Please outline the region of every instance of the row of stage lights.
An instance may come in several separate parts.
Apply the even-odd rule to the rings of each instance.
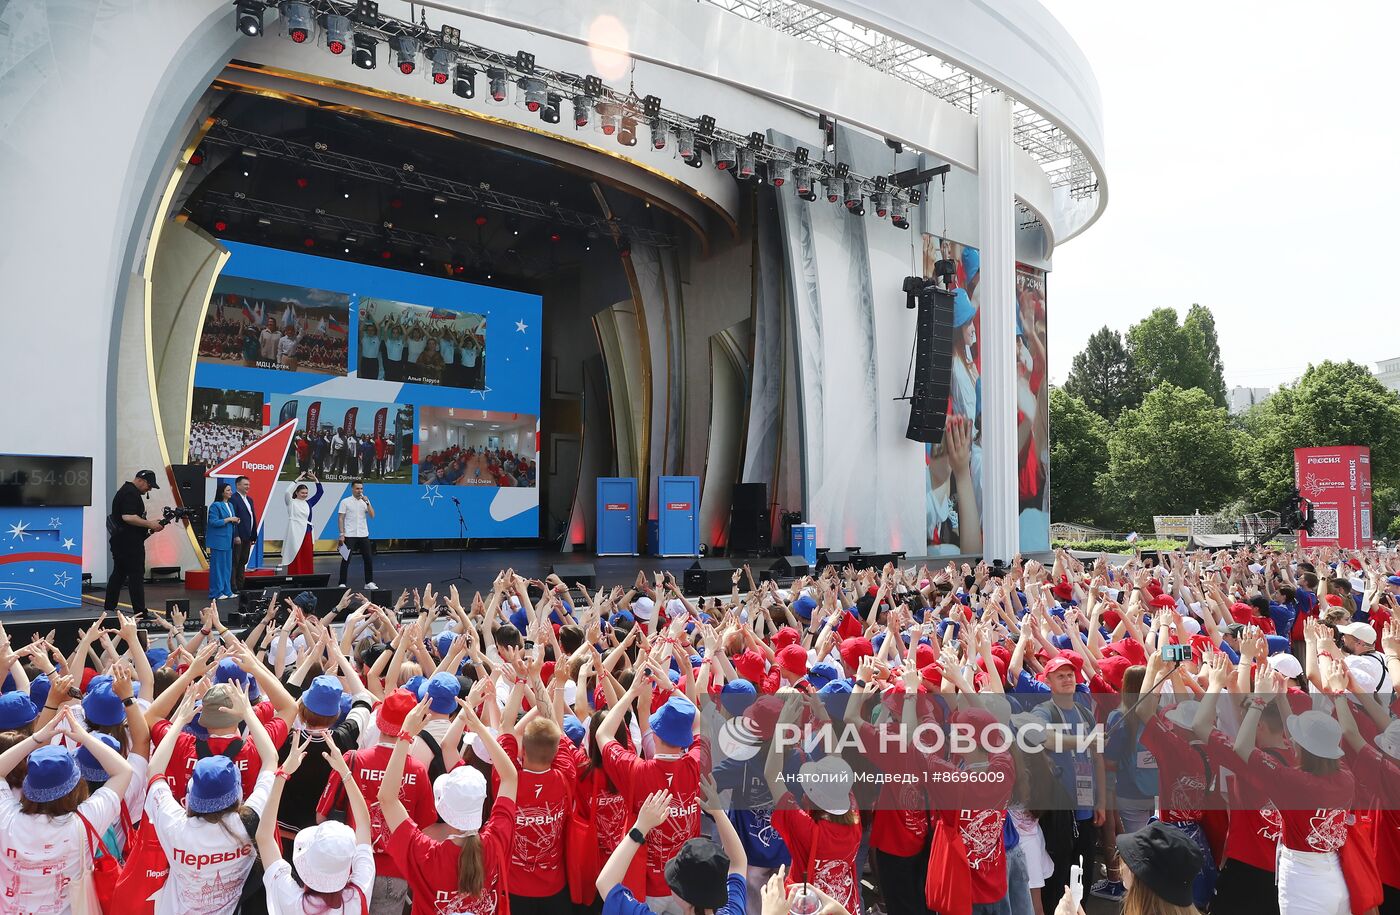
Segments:
[[[596,75],[581,79],[573,92],[562,92],[536,74],[534,55],[522,51],[507,59],[520,76],[500,64],[478,68],[459,58],[460,31],[445,25],[439,34],[380,15],[375,0],[359,0],[348,16],[329,3],[323,12],[304,0],[235,0],[237,29],[251,38],[264,35],[264,12],[272,5],[280,10],[285,37],[298,45],[314,41],[319,29],[324,32],[325,46],[334,56],[350,51],[353,65],[368,70],[377,69],[380,39],[375,32],[384,32],[397,69],[406,76],[418,71],[421,60],[428,64],[428,76],[437,86],[451,84],[451,91],[462,99],[475,99],[479,74],[485,77],[488,104],[505,105],[512,102],[550,124],[560,124],[564,102],[568,101],[576,130],[592,127],[625,147],[636,147],[644,124],[653,150],[664,150],[672,142],[680,158],[693,168],[703,168],[706,149],[715,167],[743,181],[768,182],[779,188],[791,183],[797,196],[807,202],[819,199],[819,183],[829,204],[842,203],[851,215],[865,216],[867,201],[878,217],[888,217],[897,228],[909,229],[909,207],[922,201],[922,193],[917,187],[900,192],[883,175],[870,180],[871,189],[867,194],[867,180],[850,174],[845,163],[811,162],[806,148],[798,148],[791,162],[764,152],[764,134],[755,131],[745,139],[717,136],[715,118],[705,115],[690,124],[672,122],[662,115],[660,98],[648,94],[639,107],[612,100]]]

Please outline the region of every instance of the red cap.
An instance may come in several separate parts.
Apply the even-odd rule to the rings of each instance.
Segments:
[[[785,647],[799,642],[801,637],[800,633],[795,629],[789,626],[784,626],[777,630],[772,639],[774,649],[780,651]]]
[[[1122,692],[1124,675],[1132,663],[1126,657],[1118,656],[1112,656],[1101,659],[1099,667],[1102,678],[1117,692]]]
[[[540,675],[543,682],[547,684],[551,681],[557,665],[556,661],[550,660],[542,663]]]
[[[863,658],[873,656],[874,650],[871,640],[863,636],[857,636],[844,639],[839,645],[839,653],[843,661],[850,670],[854,672]]]
[[[89,667],[83,668],[80,680],[80,689],[84,692],[86,692],[92,680],[99,675],[97,671]]]
[[[921,668],[937,659],[937,654],[931,645],[921,643],[915,646],[914,658],[915,666]]]
[[[1104,611],[1102,615],[1102,620],[1103,624],[1110,632],[1118,626],[1122,619],[1121,613],[1117,610],[1111,608]]]
[[[1120,656],[1128,660],[1131,665],[1146,665],[1147,659],[1145,647],[1135,639],[1127,637],[1119,641],[1112,642],[1105,646],[1103,650],[1105,655],[1114,656]]]
[[[1066,581],[1061,581],[1052,588],[1053,595],[1059,600],[1070,600],[1073,596],[1073,587]]]
[[[942,685],[943,677],[940,664],[936,661],[919,668],[919,673],[924,682],[933,688],[937,688]]]
[[[1161,595],[1163,591],[1161,584],[1156,578],[1152,578],[1149,582],[1146,591],[1155,597]]]
[[[1253,615],[1253,609],[1251,605],[1238,601],[1231,604],[1230,609],[1231,616],[1235,623],[1243,625],[1248,624]]]
[[[1150,601],[1150,606],[1154,608],[1166,608],[1170,609],[1176,607],[1176,600],[1169,595],[1159,593]]]
[[[731,659],[733,665],[742,678],[756,685],[760,685],[766,673],[766,662],[763,656],[754,650],[750,649]]]
[[[1077,677],[1078,671],[1074,664],[1069,658],[1062,655],[1057,655],[1049,660],[1046,664],[1043,670],[1043,675],[1047,677],[1051,674],[1057,671],[1067,667],[1074,669]]]
[[[1361,562],[1358,558],[1352,557],[1348,562],[1352,569],[1357,571],[1361,570],[1362,566]]]
[[[807,650],[799,645],[791,644],[784,647],[775,654],[775,661],[783,671],[800,676],[807,672],[808,658]]]
[[[764,696],[752,703],[745,711],[745,716],[754,724],[757,735],[764,740],[772,736],[776,729],[776,724],[784,708],[784,701],[776,696]]]
[[[859,619],[852,613],[848,611],[842,613],[842,618],[836,629],[837,633],[844,639],[856,638],[861,636],[863,631],[863,627]]]
[[[400,735],[403,722],[407,715],[418,703],[418,698],[406,688],[399,688],[390,693],[379,706],[376,717],[377,725],[382,735],[389,737],[396,737]]]
[[[1341,595],[1329,593],[1326,597],[1326,602],[1328,606],[1343,606],[1344,601]]]

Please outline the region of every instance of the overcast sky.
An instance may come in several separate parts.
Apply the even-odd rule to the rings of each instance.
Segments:
[[[1089,334],[1105,324],[1122,331],[1157,306],[1172,306],[1183,316],[1193,301],[1210,307],[1217,321],[1227,385],[1272,386],[1297,379],[1308,363],[1349,358],[1368,365],[1400,354],[1400,297],[1392,271],[1400,271],[1400,49],[1400,2],[1337,0],[1331,3],[1181,0],[1168,4],[1125,3],[1120,0],[1041,0],[1076,39],[1097,76],[1103,98],[1109,202],[1099,222],[1055,251],[1049,286],[1051,379],[1061,383]]]

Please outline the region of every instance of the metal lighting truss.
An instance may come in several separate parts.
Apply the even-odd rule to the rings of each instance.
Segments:
[[[384,42],[401,35],[417,39],[418,53],[428,60],[435,49],[447,49],[453,57],[449,64],[466,63],[481,72],[491,68],[503,71],[511,84],[526,76],[542,81],[546,91],[559,94],[564,104],[579,94],[587,95],[595,104],[617,104],[622,115],[636,118],[639,127],[658,120],[670,131],[685,129],[693,131],[696,150],[708,150],[716,142],[730,142],[737,149],[752,149],[756,161],[766,167],[808,165],[819,179],[833,175],[858,183],[863,196],[889,192],[887,176],[865,176],[852,171],[844,163],[824,161],[817,150],[810,162],[795,153],[768,143],[761,132],[740,133],[718,126],[713,117],[688,115],[662,106],[656,96],[639,97],[635,91],[621,92],[602,83],[597,77],[547,69],[528,52],[505,53],[463,41],[459,30],[447,25],[436,31],[426,24],[398,19],[378,12],[378,4],[365,0],[306,0],[320,22],[328,15],[348,16],[354,24],[354,31]],[[918,205],[921,195],[913,192],[895,193],[909,205]],[[276,8],[277,0],[235,0],[243,4],[260,3],[266,8]]]
[[[986,90],[996,88],[980,78],[928,52],[893,37],[796,0],[702,0],[711,5],[784,34],[788,34],[907,82],[975,115],[980,96]],[[1066,133],[1042,115],[1013,97],[1013,126],[1015,142],[1039,162],[1054,187],[1068,187],[1073,198],[1097,196],[1098,180],[1086,155]]]
[[[321,143],[309,145],[234,127],[222,120],[210,128],[204,139],[205,143],[254,152],[259,156],[301,162],[311,166],[358,178],[466,202],[488,209],[565,226],[597,231],[603,235],[620,235],[637,242],[659,247],[674,247],[677,239],[671,234],[641,226],[629,224],[492,189],[487,184],[475,184],[424,173],[411,164],[392,165],[331,150]]]

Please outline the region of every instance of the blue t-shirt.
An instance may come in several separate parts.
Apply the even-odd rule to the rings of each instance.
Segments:
[[[1106,758],[1113,761],[1116,767],[1115,793],[1119,798],[1141,800],[1154,798],[1159,790],[1158,772],[1155,759],[1141,741],[1142,728],[1140,724],[1126,725],[1122,723],[1123,715],[1121,710],[1115,710],[1108,716],[1106,728],[1108,735],[1105,751]]]
[[[773,868],[790,863],[790,854],[783,840],[771,823],[773,802],[764,771],[767,753],[762,751],[747,761],[728,758],[714,765],[713,774],[718,790],[734,790],[727,814],[738,834],[753,867]]]
[[[1076,819],[1081,821],[1093,819],[1097,794],[1097,776],[1091,753],[1071,751],[1050,752],[1051,768],[1071,799],[1077,801]],[[1065,737],[1070,738],[1077,732],[1087,733],[1096,724],[1092,714],[1077,702],[1070,709],[1061,709],[1052,701],[1046,701],[1039,704],[1032,713],[1048,724],[1062,724],[1069,727]]]
[[[602,908],[602,915],[653,915],[653,911],[636,899],[626,887],[619,883],[610,890],[604,900]],[[730,874],[727,880],[727,902],[715,911],[715,915],[746,915],[746,880],[742,875]]]
[[[1296,615],[1296,609],[1291,605],[1270,601],[1268,611],[1269,615],[1273,622],[1276,634],[1286,637],[1291,637],[1293,627]]]

